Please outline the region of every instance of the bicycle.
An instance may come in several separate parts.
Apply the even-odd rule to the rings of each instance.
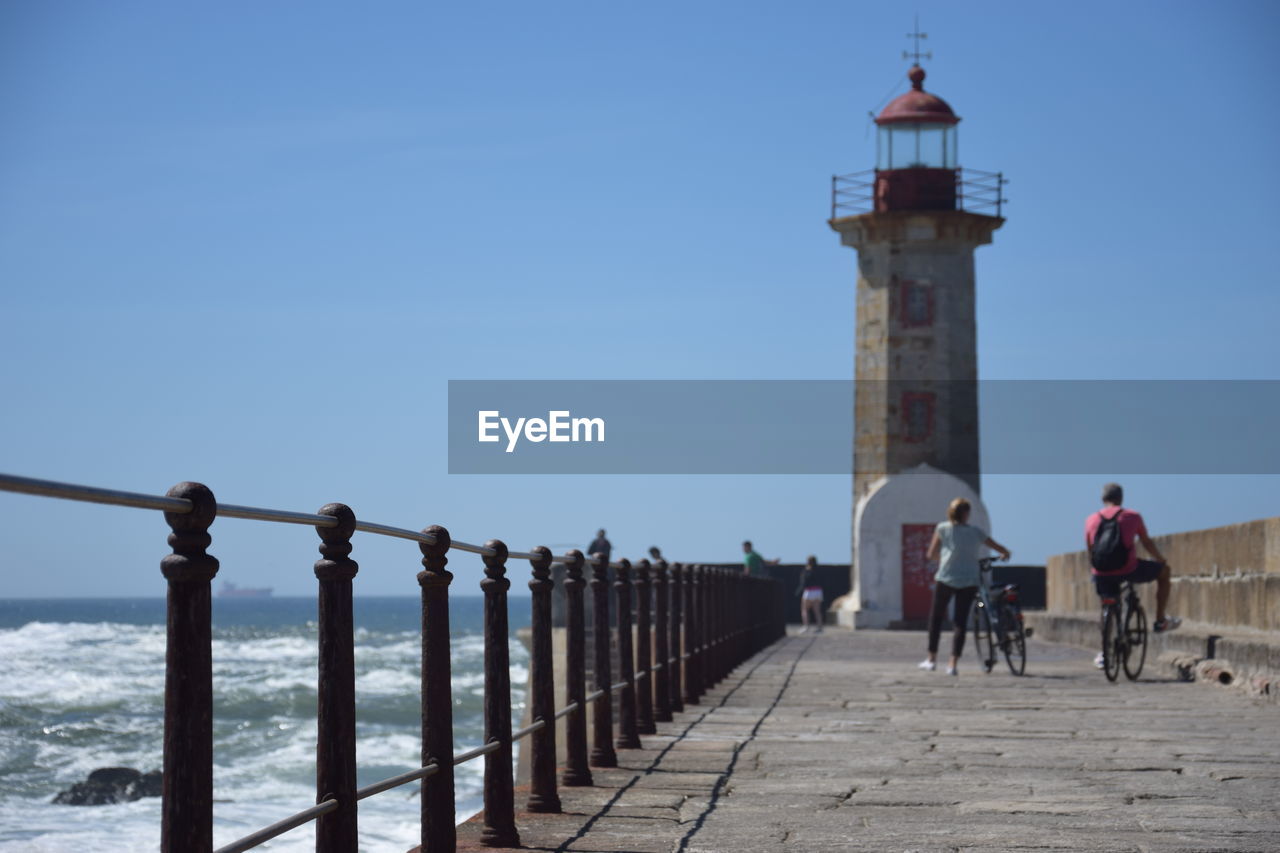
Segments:
[[[1123,580],[1118,596],[1102,596],[1102,637],[1103,669],[1108,680],[1115,683],[1118,679],[1121,667],[1130,681],[1138,679],[1144,665],[1147,646],[1147,618],[1133,583]]]
[[[1027,631],[1024,626],[1022,613],[1018,601],[1018,588],[1017,584],[991,585],[990,580],[995,557],[979,559],[980,581],[973,607],[973,631],[980,658],[986,672],[991,673],[997,660],[997,648],[1003,656],[1012,674],[1019,676],[1025,673]]]

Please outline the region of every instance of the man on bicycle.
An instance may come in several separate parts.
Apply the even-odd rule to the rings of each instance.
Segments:
[[[1123,507],[1123,488],[1117,483],[1108,483],[1103,488],[1102,499],[1104,507],[1087,518],[1085,524],[1086,547],[1094,564],[1091,569],[1096,590],[1100,597],[1118,597],[1122,582],[1127,581],[1135,584],[1157,582],[1155,634],[1176,629],[1181,623],[1180,619],[1166,615],[1166,607],[1171,587],[1171,574],[1169,566],[1148,534],[1142,516],[1135,511]],[[1107,571],[1100,570],[1096,564],[1098,557],[1094,552],[1094,545],[1104,524],[1109,526],[1113,518],[1118,526],[1120,544],[1128,550],[1120,568]],[[1140,540],[1145,550],[1155,560],[1142,560],[1138,558],[1134,539]],[[1100,652],[1094,662],[1100,669],[1103,665],[1103,656]]]

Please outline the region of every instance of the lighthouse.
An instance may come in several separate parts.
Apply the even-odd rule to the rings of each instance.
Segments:
[[[828,224],[857,255],[854,437],[852,592],[834,607],[839,623],[856,627],[913,626],[927,619],[932,573],[925,556],[933,530],[952,498],[965,497],[972,503],[971,522],[990,532],[988,516],[980,498],[974,250],[990,242],[1003,221],[1002,175],[959,167],[958,115],[945,100],[924,88],[926,72],[917,62],[908,72],[911,89],[889,103],[877,117],[876,168],[833,178],[832,214]]]

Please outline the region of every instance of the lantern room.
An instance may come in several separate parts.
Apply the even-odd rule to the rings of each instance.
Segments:
[[[913,88],[892,101],[875,120],[878,127],[875,191],[875,210],[879,212],[895,210],[956,210],[958,170],[957,124],[960,120],[944,100],[923,90],[925,70],[916,64],[907,74]]]

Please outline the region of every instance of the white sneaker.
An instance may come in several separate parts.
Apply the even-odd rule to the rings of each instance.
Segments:
[[[1105,669],[1105,658],[1103,653],[1099,652],[1095,657],[1094,664],[1097,669]]]
[[[918,668],[925,671],[936,671],[936,662],[926,659],[917,665]]]
[[[946,674],[950,676],[957,676],[958,672],[956,667],[948,666],[946,669]]]

